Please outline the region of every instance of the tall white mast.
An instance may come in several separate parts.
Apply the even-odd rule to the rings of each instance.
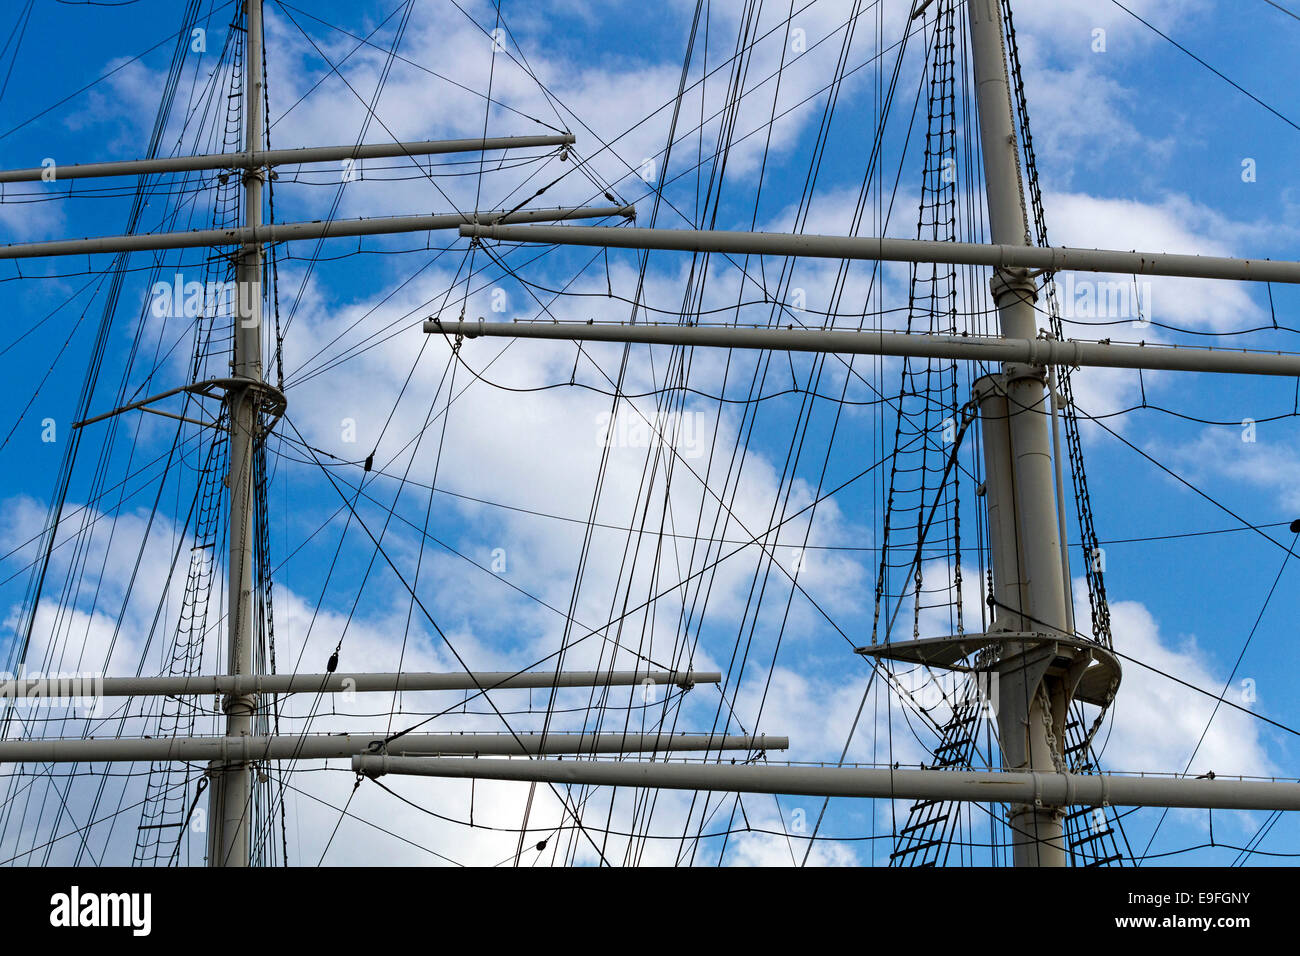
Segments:
[[[1068,631],[1054,495],[1053,472],[1042,366],[1006,362],[1002,374],[981,379],[981,406],[987,471],[986,496],[996,601],[994,628],[1014,632]],[[969,0],[968,9],[991,241],[1003,245],[1031,245],[1021,178],[999,0]],[[1070,692],[1046,675],[1044,659],[1026,645],[1009,644],[1003,656],[1019,655],[1020,666],[1001,669],[999,720],[1003,765],[1007,771],[1057,772],[1063,769],[1061,750]],[[1067,864],[1060,808],[1040,805],[1012,804],[1007,814],[1016,866]],[[991,285],[1003,338],[1036,339],[1035,284],[1026,269],[1000,269],[994,275]]]
[[[229,490],[228,615],[228,673],[233,676],[253,674],[253,575],[254,465],[262,381],[262,243],[253,240],[241,248],[236,268],[237,293],[234,315],[232,375],[247,382],[227,390],[230,435],[227,482]],[[248,866],[252,791],[249,763],[227,763],[217,772],[211,799],[209,866]],[[245,149],[251,153],[260,150],[263,121],[263,33],[262,0],[245,0],[246,16],[245,81],[244,85]],[[228,737],[251,736],[256,699],[252,694],[229,694],[223,700]],[[263,167],[254,167],[244,170],[245,227],[255,228],[262,224]]]

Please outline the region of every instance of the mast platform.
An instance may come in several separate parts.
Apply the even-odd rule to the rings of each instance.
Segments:
[[[875,644],[856,648],[855,653],[880,660],[890,660],[975,674],[1002,673],[1023,668],[1031,661],[1040,666],[1045,665],[1047,675],[1073,681],[1072,699],[1106,708],[1114,699],[1122,674],[1117,656],[1100,644],[1084,638],[1046,632],[994,631]]]

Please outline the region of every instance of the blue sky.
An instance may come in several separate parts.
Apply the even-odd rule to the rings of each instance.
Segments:
[[[763,8],[725,170],[706,161],[717,143],[740,14],[724,4],[700,28],[667,172],[662,168],[695,4],[503,4],[504,52],[493,58],[490,4],[415,3],[368,128],[363,105],[384,73],[384,55],[405,15],[405,3],[267,4],[271,146],[492,135],[566,129],[594,184],[544,150],[528,151],[525,166],[370,167],[338,193],[340,170],[284,171],[275,188],[278,221],[516,206],[540,185],[556,182],[529,206],[598,202],[607,187],[638,208],[638,225],[791,231],[852,3],[795,4],[791,24],[814,50],[789,64],[784,5]],[[639,260],[632,253],[555,250],[519,268],[533,292],[475,256],[469,293],[461,271],[470,261],[452,235],[309,243],[279,264],[289,436],[356,464],[373,451],[380,470],[440,488],[405,487],[384,547],[459,654],[485,669],[511,669],[559,648],[563,616],[521,592],[563,610],[571,597],[601,449],[595,438],[620,352],[600,347],[579,358],[572,346],[467,341],[454,380],[465,395],[447,409],[448,344],[425,339],[418,320],[429,314],[493,316],[492,290],[501,289],[508,317],[531,318],[572,278],[552,313],[560,318],[627,320]],[[1290,170],[1299,131],[1293,48],[1300,22],[1261,0],[1125,5],[1281,115],[1280,118],[1112,2],[1015,5],[1050,238],[1056,244],[1300,260],[1300,196]],[[1105,545],[1117,649],[1296,728],[1292,563],[1256,622],[1294,537],[1285,524],[1300,516],[1295,381],[1084,371],[1074,379],[1082,411],[1222,503],[1221,509],[1094,424],[1083,427],[1096,530]],[[751,646],[735,717],[748,730],[791,735],[793,760],[836,760],[866,683],[867,669],[850,650],[869,635],[881,528],[878,479],[868,478],[820,505],[792,600],[788,577],[774,571],[756,617],[746,595],[765,567],[756,548],[722,564],[698,632],[697,666],[727,670],[732,647]],[[37,2],[0,103],[7,168],[136,157],[144,153],[183,5],[148,0],[118,8]],[[319,670],[340,638],[342,667],[455,668],[453,656],[355,525],[333,516],[344,502],[302,450],[273,439],[272,550],[281,669]],[[832,403],[816,405],[792,486],[782,472],[800,414],[797,395],[762,402],[753,420],[702,396],[685,399],[699,441],[664,459],[631,439],[611,455],[598,522],[624,528],[661,519],[680,531],[717,506],[690,472],[721,468],[742,428],[751,452],[736,486],[711,470],[710,481],[732,505],[731,539],[767,528],[775,502],[802,508],[826,459],[826,487],[840,484],[878,458],[894,424],[869,405],[848,405],[827,459]],[[45,318],[92,278],[83,257],[2,266],[12,397],[0,421],[0,599],[12,637],[103,309],[89,290]],[[164,588],[194,485],[194,431],[146,536],[156,483],[82,537],[89,558],[66,601],[78,614],[41,618],[60,660],[86,669],[149,673],[180,597]],[[1156,324],[1069,325],[1069,335],[1293,349],[1293,288],[1156,279],[1144,287],[1144,315]],[[862,5],[804,232],[848,229],[907,4]],[[1129,663],[1103,760],[1115,770],[1181,771],[1209,716],[1206,697]],[[90,410],[172,387],[188,373],[193,326],[142,317],[149,291],[146,254],[132,258]],[[619,569],[627,538],[606,527],[595,535],[574,617],[592,627],[612,618],[625,596],[646,599],[654,567],[666,578],[703,562],[682,538],[655,562],[652,534],[641,541],[636,572]],[[66,195],[66,184],[7,187],[0,217],[5,242],[122,232],[130,196],[20,203],[18,195]],[[1295,775],[1295,736],[1221,709],[1192,768],[1199,772]],[[513,853],[514,836],[441,824],[367,787],[353,810],[460,861],[492,863]],[[890,234],[911,235],[921,175],[915,143],[904,153],[919,38],[900,71],[900,91],[884,136],[885,202],[902,163]],[[208,53],[187,58],[162,153],[216,150],[206,133],[195,133],[203,88],[230,21],[229,3],[204,18]],[[765,393],[808,382],[811,358],[696,353],[691,386],[741,399],[755,368],[766,368]],[[123,418],[106,453],[107,484],[167,451],[176,429],[162,419]],[[345,820],[326,862],[430,862],[432,857],[357,820]],[[875,691],[849,759],[924,759]],[[669,320],[683,309],[688,257],[656,252],[647,258],[644,300]],[[854,266],[840,311],[849,314],[906,305],[906,270],[888,266],[869,294],[870,267]],[[632,620],[616,637],[668,657],[681,635],[681,599]],[[313,863],[339,814],[295,791],[285,805]],[[728,844],[726,863],[789,862],[798,837],[746,834]],[[890,807],[834,802],[824,832],[887,834]],[[211,193],[176,209],[155,196],[141,229],[196,228],[211,219]],[[733,264],[714,258],[701,296],[707,309],[755,298]],[[462,817],[469,786],[398,780],[394,789],[447,815]],[[518,826],[526,788],[486,784],[478,797],[497,826]],[[1207,839],[1206,814],[1177,813],[1162,825],[1153,853]],[[868,403],[874,387],[896,388],[897,368],[859,359],[844,395]],[[799,262],[789,285],[806,290],[809,309],[825,308],[834,264]],[[888,841],[818,843],[814,862],[880,862]],[[744,800],[757,828],[782,831],[809,800]],[[84,505],[106,430],[83,439],[68,502]],[[346,772],[298,773],[294,786],[341,806],[352,780]],[[666,385],[667,351],[639,350],[625,391]],[[399,487],[377,476],[357,507],[376,534]],[[676,729],[708,729],[718,692],[698,688]],[[89,853],[129,858],[134,826],[104,827]],[[336,705],[312,729],[372,726],[362,716],[388,706]],[[1244,843],[1263,815],[1216,815],[1215,833]],[[201,251],[167,254],[160,275],[202,276]],[[687,802],[667,796],[653,829],[681,832]],[[787,563],[807,524],[794,522],[775,549]],[[1294,824],[1273,829],[1262,849],[1289,852]],[[1230,863],[1235,852],[1207,849],[1171,862]],[[823,393],[846,389],[843,365],[828,362]],[[1136,850],[1157,814],[1127,817]],[[496,717],[468,715],[454,727],[501,730]],[[882,229],[875,190],[859,232]],[[722,177],[715,220],[698,198]],[[741,321],[767,322],[771,306],[745,306]],[[127,575],[138,551],[145,568],[127,594]],[[335,477],[356,484],[360,468],[337,465]]]

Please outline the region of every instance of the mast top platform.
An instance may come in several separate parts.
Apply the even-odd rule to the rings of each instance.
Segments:
[[[1027,656],[1041,653],[1049,657],[1046,673],[1075,678],[1073,699],[1103,707],[1112,703],[1123,672],[1116,655],[1101,644],[1085,638],[1048,632],[992,631],[876,644],[856,648],[855,653],[880,660],[890,660],[969,673],[1003,673],[1021,666]]]

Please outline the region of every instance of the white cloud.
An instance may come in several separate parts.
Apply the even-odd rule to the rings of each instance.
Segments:
[[[1221,705],[1211,722],[1215,699],[1179,684],[1155,671],[1161,671],[1217,695],[1223,690],[1225,675],[1212,666],[1194,636],[1181,636],[1174,642],[1162,636],[1157,622],[1141,603],[1115,600],[1111,605],[1115,649],[1155,670],[1121,659],[1124,676],[1118,701],[1113,707],[1113,732],[1099,734],[1098,743],[1105,742],[1102,757],[1107,767],[1122,771],[1143,770],[1181,773],[1191,760],[1190,773],[1269,775],[1277,773],[1259,722],[1236,709]],[[1193,760],[1192,756],[1203,731],[1206,736]]]
[[[1237,488],[1252,487],[1266,493],[1274,499],[1274,507],[1285,514],[1300,511],[1300,457],[1281,433],[1286,423],[1244,423],[1240,426],[1206,427],[1194,441],[1170,449],[1169,454],[1194,482],[1214,478],[1230,482]]]

